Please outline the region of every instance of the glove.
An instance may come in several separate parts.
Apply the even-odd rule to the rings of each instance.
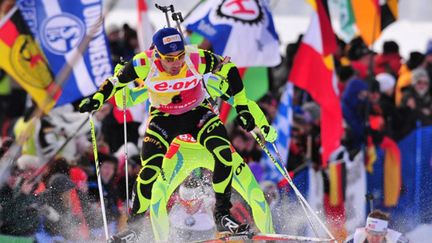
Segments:
[[[272,143],[276,140],[278,135],[276,129],[275,129],[271,126],[267,125],[263,125],[260,129],[262,134],[264,137],[265,141]]]
[[[253,130],[255,126],[255,122],[253,117],[251,113],[249,111],[246,105],[239,105],[235,107],[238,114],[236,119],[242,128],[249,132],[249,131]]]
[[[79,106],[79,111],[82,113],[86,112],[90,112],[99,110],[103,103],[103,96],[102,94],[97,92],[94,96],[90,98],[86,98],[82,100]]]
[[[117,64],[116,65],[114,68],[114,75],[117,76],[118,76],[126,64],[128,62],[126,62],[121,58],[120,62]]]

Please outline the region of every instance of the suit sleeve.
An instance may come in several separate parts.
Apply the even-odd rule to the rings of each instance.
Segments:
[[[137,57],[133,57],[135,58],[127,62],[125,66],[121,69],[114,75],[106,79],[99,88],[98,92],[94,95],[98,95],[100,97],[97,93],[99,93],[103,95],[103,102],[104,102],[108,99],[113,96],[115,92],[125,87],[129,82],[133,81],[139,77],[135,70],[134,64],[133,60]]]
[[[233,107],[242,106],[247,108],[254,118],[256,124],[260,127],[264,126],[269,124],[263,112],[256,102],[252,101],[247,98],[245,89],[238,69],[233,62],[229,62],[221,65],[223,58],[219,56],[208,51],[202,50],[202,56],[204,56],[206,65],[205,68],[204,73],[211,72],[215,72],[218,76],[222,77],[222,82],[228,82],[229,86],[227,92],[227,96],[233,97]]]

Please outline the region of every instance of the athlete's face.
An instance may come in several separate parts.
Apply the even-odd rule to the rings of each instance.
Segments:
[[[185,52],[183,51],[175,51],[177,52],[172,52],[165,55],[162,55],[159,53],[161,64],[165,71],[172,75],[176,75],[179,73],[185,62]]]
[[[367,231],[367,239],[368,243],[383,243],[385,238],[385,234],[383,233],[376,233],[372,231],[368,231],[367,229],[366,233]]]

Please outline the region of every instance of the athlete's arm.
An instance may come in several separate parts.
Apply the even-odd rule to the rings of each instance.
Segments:
[[[108,78],[100,87],[98,91],[99,94],[100,92],[103,96],[103,102],[104,102],[108,99],[113,96],[115,92],[123,88],[130,82],[138,78],[138,76],[135,71],[133,66],[133,62],[132,60],[128,62],[127,61],[126,65],[122,68],[115,74],[111,77]]]
[[[216,79],[209,79],[209,82],[214,82],[214,84],[210,84],[211,87],[207,87],[208,91],[211,88],[215,89],[219,88],[221,92],[208,92],[211,93],[226,93],[223,95],[219,95],[226,101],[228,97],[233,97],[232,104],[236,109],[238,113],[247,111],[251,114],[256,124],[261,130],[267,141],[273,142],[277,137],[277,133],[274,128],[270,126],[261,108],[253,101],[247,98],[244,86],[239,72],[235,64],[231,62],[223,63],[223,58],[208,51],[200,50],[200,54],[205,60],[205,66],[204,73],[212,72],[216,74]],[[228,89],[222,88],[225,87],[224,82],[228,83]],[[222,82],[218,85],[216,82]]]

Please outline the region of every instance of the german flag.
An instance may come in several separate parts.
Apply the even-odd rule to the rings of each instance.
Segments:
[[[334,235],[339,242],[342,242],[346,238],[347,234],[345,227],[346,218],[345,205],[346,175],[346,168],[345,161],[341,160],[336,160],[334,161],[330,161],[328,165],[328,176],[324,176],[325,189],[324,202],[324,208],[327,218],[328,225],[330,230]]]
[[[378,39],[383,29],[398,19],[398,0],[387,0],[384,2],[377,0],[352,0],[352,9],[355,17],[355,21],[360,34],[365,43],[369,46],[376,40]]]
[[[0,61],[0,66],[30,94],[40,109],[47,113],[55,104],[55,97],[59,96],[59,90],[54,82],[53,75],[45,58],[40,48],[34,39],[20,12],[15,6],[4,18],[0,23],[0,53],[2,53],[2,57]]]

